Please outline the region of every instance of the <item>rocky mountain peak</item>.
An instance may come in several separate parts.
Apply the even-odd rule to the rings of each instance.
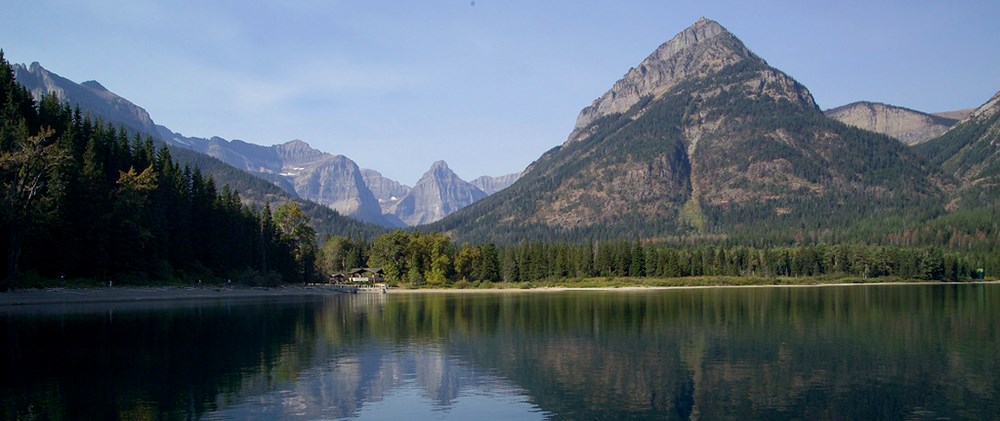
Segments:
[[[438,160],[433,163],[430,168],[428,172],[424,174],[422,178],[426,178],[430,175],[437,177],[443,177],[458,176],[452,171],[451,171],[446,162],[442,160]]]
[[[330,154],[314,149],[307,143],[301,140],[295,139],[288,142],[275,146],[276,150],[279,156],[286,166],[302,166],[326,159]]]
[[[718,23],[709,19],[701,18],[692,25],[661,45],[636,67],[630,69],[613,87],[580,113],[573,131],[570,135],[568,141],[578,140],[590,135],[583,130],[598,118],[615,113],[623,113],[646,97],[657,97],[682,81],[716,72],[729,65],[750,59],[764,62],[752,53],[732,34]]]

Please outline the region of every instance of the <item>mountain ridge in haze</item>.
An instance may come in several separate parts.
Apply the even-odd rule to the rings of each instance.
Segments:
[[[115,94],[95,80],[77,84],[49,71],[36,62],[29,66],[15,65],[15,77],[37,97],[50,93],[56,94],[61,100],[77,104],[86,112],[95,114],[103,119],[158,138],[171,145],[188,149],[216,158],[239,169],[249,172],[267,180],[293,195],[315,201],[341,213],[364,221],[391,227],[403,226],[398,217],[388,210],[402,197],[411,191],[409,187],[383,176],[375,170],[365,170],[345,156],[326,153],[313,148],[306,142],[296,139],[279,145],[263,146],[235,139],[187,137],[155,123],[144,109]],[[420,198],[414,202],[439,209],[456,209],[467,204],[467,200],[459,200],[462,205],[446,201],[450,198],[446,195],[435,198]],[[508,175],[500,182],[493,182],[492,187],[509,184],[514,177]],[[412,211],[426,215],[438,215],[437,211],[417,209]],[[369,186],[368,182],[377,183],[378,196]]]

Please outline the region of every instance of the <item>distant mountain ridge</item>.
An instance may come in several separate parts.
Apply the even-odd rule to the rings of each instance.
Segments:
[[[827,116],[852,126],[884,134],[895,138],[908,145],[918,144],[940,135],[946,131],[959,120],[897,106],[865,101],[859,101],[825,111]]]
[[[203,138],[185,136],[153,122],[146,110],[111,92],[98,82],[92,81],[77,84],[45,69],[37,61],[29,66],[14,65],[16,79],[30,90],[36,98],[48,93],[54,93],[62,100],[77,104],[86,112],[95,114],[106,120],[155,137],[169,144],[202,153],[268,180],[284,190],[298,197],[314,201],[346,215],[368,222],[391,227],[404,226],[403,220],[433,222],[426,215],[443,215],[441,210],[452,211],[470,203],[469,198],[480,196],[446,189],[441,191],[456,193],[459,197],[446,194],[437,194],[435,189],[421,189],[412,193],[410,187],[385,177],[376,171],[363,169],[347,157],[319,151],[302,141],[296,139],[280,145],[262,146],[239,140],[227,140],[219,137]],[[516,175],[500,176],[489,185],[495,191],[503,185],[509,185]],[[398,201],[409,194],[417,209],[408,204],[396,210]],[[446,177],[453,186],[467,182]],[[433,192],[431,197],[418,197],[425,192]],[[494,180],[484,176],[483,180]]]
[[[520,172],[496,177],[482,176],[471,181],[470,183],[484,192],[488,195],[495,193],[508,187],[518,180],[524,172]]]

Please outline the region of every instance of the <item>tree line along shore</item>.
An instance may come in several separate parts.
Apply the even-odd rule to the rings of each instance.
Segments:
[[[197,168],[179,164],[164,145],[158,147],[154,140],[90,117],[49,95],[37,101],[13,79],[13,70],[0,51],[0,238],[0,250],[5,258],[0,290],[57,285],[192,285],[224,282],[255,286],[330,282],[332,275],[363,267],[383,269],[389,285],[413,287],[454,287],[492,285],[553,285],[569,281],[598,285],[694,283],[711,284],[722,278],[731,283],[782,283],[801,278],[878,280],[883,279],[951,281],[976,280],[1000,265],[995,254],[957,251],[953,248],[854,244],[799,244],[779,246],[757,246],[734,244],[670,244],[647,239],[520,242],[516,244],[454,243],[446,234],[398,230],[373,237],[329,236],[318,242],[309,217],[293,203],[250,202],[227,185],[220,188]]]

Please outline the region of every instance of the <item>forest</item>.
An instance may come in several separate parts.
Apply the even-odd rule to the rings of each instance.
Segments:
[[[946,281],[962,281],[978,278],[983,261],[936,247],[909,247],[854,245],[809,245],[774,247],[755,247],[740,245],[714,245],[670,246],[659,244],[645,244],[641,241],[593,241],[581,244],[562,242],[530,242],[508,245],[488,243],[454,245],[446,234],[407,232],[402,230],[376,237],[373,242],[345,237],[328,237],[317,253],[317,268],[320,273],[335,274],[366,265],[383,269],[389,283],[404,286],[464,286],[468,283],[525,282],[572,278],[643,278],[730,277],[775,278],[826,276],[858,279],[889,278]]]
[[[220,188],[197,168],[179,165],[166,147],[155,148],[153,140],[83,115],[51,94],[37,101],[14,80],[13,69],[0,52],[0,210],[0,249],[5,259],[2,276],[2,290],[30,284],[33,279],[63,280],[84,279],[128,283],[236,279],[249,284],[270,284],[311,278],[316,245],[315,235],[304,212],[294,203],[282,204],[272,211],[269,205],[249,208],[229,185]]]

